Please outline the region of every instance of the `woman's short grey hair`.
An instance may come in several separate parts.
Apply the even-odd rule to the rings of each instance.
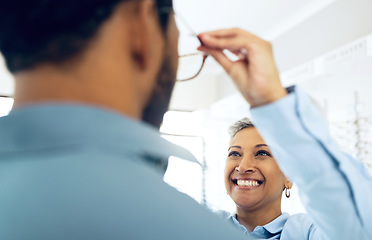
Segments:
[[[242,119],[237,121],[232,125],[229,128],[229,133],[231,138],[232,138],[240,131],[246,128],[255,127],[251,120],[246,117]]]

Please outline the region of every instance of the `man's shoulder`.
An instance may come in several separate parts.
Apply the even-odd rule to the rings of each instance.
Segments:
[[[230,212],[223,210],[216,210],[218,211],[214,211],[214,213],[224,219],[228,219],[232,217],[233,216]]]

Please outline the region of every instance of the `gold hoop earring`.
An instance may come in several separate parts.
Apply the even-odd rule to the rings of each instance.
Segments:
[[[285,195],[288,199],[290,196],[290,189],[286,188],[285,189]]]

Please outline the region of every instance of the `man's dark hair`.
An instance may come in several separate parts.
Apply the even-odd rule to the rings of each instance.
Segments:
[[[123,1],[142,1],[140,0],[31,0],[0,0],[0,51],[4,57],[8,68],[12,73],[22,70],[28,69],[40,63],[46,62],[61,63],[75,56],[83,51],[97,32],[102,23],[110,17],[117,4]],[[169,11],[159,11],[159,20],[164,31],[166,29],[169,16]],[[156,0],[157,9],[172,8],[172,0]]]

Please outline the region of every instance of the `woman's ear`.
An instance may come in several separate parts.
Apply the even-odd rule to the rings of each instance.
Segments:
[[[286,189],[291,189],[293,185],[293,183],[287,178],[286,178],[284,186]]]

